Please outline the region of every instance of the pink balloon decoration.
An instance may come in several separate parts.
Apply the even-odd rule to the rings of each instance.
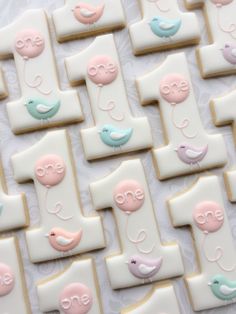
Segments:
[[[129,214],[140,209],[144,202],[145,197],[143,188],[142,187],[137,181],[133,180],[124,180],[119,183],[115,188],[113,192],[113,198],[117,207]]]
[[[45,47],[45,42],[43,37],[41,33],[34,29],[25,29],[17,33],[15,40],[15,48],[18,53],[25,59],[34,58],[40,55],[43,51]]]
[[[45,155],[38,160],[37,161],[35,167],[35,175],[37,179],[40,183],[48,188],[49,188],[58,184],[62,181],[65,175],[65,171],[66,167],[64,162],[62,158],[60,156],[51,154],[52,155]]]
[[[61,307],[62,312],[66,314],[88,314],[93,304],[92,292],[91,291],[88,287],[83,284],[79,283],[71,283],[64,288],[59,297],[60,309]]]
[[[12,269],[8,265],[1,263],[0,264],[0,297],[2,297],[8,295],[13,289],[15,284],[15,280],[14,275]]]
[[[212,2],[213,3],[217,5],[217,6],[221,6],[230,4],[230,3],[234,1],[232,0],[211,0]]]
[[[118,69],[117,65],[110,56],[103,55],[99,55],[92,58],[89,62],[87,67],[87,71],[88,75],[92,82],[99,86],[107,85],[113,82],[116,78],[118,74]]]
[[[182,75],[176,74],[171,74],[166,76],[161,80],[160,85],[160,93],[161,95],[168,103],[173,104],[177,104],[181,103],[186,100],[189,95],[190,89],[189,82]]]
[[[210,233],[218,231],[222,226],[224,222],[224,214],[223,210],[220,205],[214,202],[210,201],[206,201],[198,204],[195,208],[193,213],[193,217],[194,221],[198,228],[207,233]]]

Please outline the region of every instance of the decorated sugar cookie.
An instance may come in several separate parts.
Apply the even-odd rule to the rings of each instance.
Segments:
[[[69,78],[73,86],[85,81],[88,92],[95,125],[81,131],[82,141],[85,154],[87,160],[91,160],[124,153],[148,148],[152,146],[152,137],[150,127],[147,118],[143,117],[137,118],[133,116],[130,110],[118,56],[114,40],[112,35],[106,35],[95,38],[95,40],[88,48],[76,55],[66,59],[66,66]]]
[[[35,188],[39,203],[40,218],[40,225],[26,231],[26,237],[31,261],[35,263],[78,254],[105,247],[103,229],[100,217],[94,216],[85,217],[79,202],[73,158],[71,154],[70,140],[65,130],[50,132],[38,143],[25,151],[17,154],[12,157],[12,162],[16,181],[23,182],[30,180],[34,181]],[[22,167],[22,164],[27,164],[27,167]]]
[[[97,277],[94,263],[91,259],[75,260],[68,269],[67,268],[64,272],[38,283],[37,288],[40,309],[43,313],[55,310],[59,311],[62,314],[103,314],[99,296],[99,288],[97,284]]]
[[[132,305],[126,309],[122,310],[120,314],[142,314],[146,313],[151,314],[180,314],[180,311],[176,295],[174,289],[175,288],[169,283],[165,285],[156,285],[148,295],[142,300],[136,304]]]
[[[58,83],[57,70],[56,71],[54,56],[52,50],[47,18],[46,13],[42,10],[30,10],[26,12],[14,22],[0,30],[0,39],[1,43],[0,50],[0,56],[5,57],[13,55],[19,80],[22,95],[19,99],[12,101],[7,104],[7,110],[10,123],[13,132],[17,134],[34,130],[81,121],[83,118],[79,102],[76,91],[71,90],[65,91],[61,91]]]
[[[0,239],[0,303],[1,313],[6,314],[15,314],[17,309],[18,313],[31,314],[31,310],[29,304],[27,293],[26,285],[24,277],[24,272],[22,264],[21,259],[18,243],[16,239],[12,237],[10,238],[4,238]]]
[[[201,47],[197,49],[197,55],[200,66],[201,73],[204,78],[235,73],[236,71],[236,21],[234,13],[236,8],[236,4],[235,0],[184,0],[189,8],[203,7],[205,13],[210,41],[209,45]]]
[[[29,223],[29,218],[27,205],[25,197],[23,193],[19,195],[8,195],[7,192],[6,181],[5,183],[3,168],[0,162],[0,233],[6,231],[27,227]]]
[[[109,0],[66,0],[63,7],[58,9],[53,12],[53,20],[57,36],[58,41],[62,42],[67,40],[94,35],[104,32],[110,32],[110,31],[122,28],[125,26],[125,18],[122,5],[122,1],[120,0],[113,1]]]
[[[111,285],[113,289],[118,289],[136,286],[178,276],[183,273],[183,267],[180,250],[176,243],[168,244],[162,244],[160,237],[144,171],[141,161],[137,159],[123,162],[119,168],[105,178],[90,185],[90,189],[95,209],[100,210],[107,208],[112,208],[116,220],[121,246],[121,252],[106,258],[106,262]],[[173,267],[173,259],[176,265]]]
[[[190,225],[192,229],[196,251],[198,257],[199,265],[197,273],[186,276],[186,281],[192,302],[193,310],[198,311],[205,310],[226,305],[235,301],[236,262],[236,253],[222,196],[221,187],[217,176],[202,177],[188,190],[170,199],[168,203],[173,224],[176,227]]]
[[[233,91],[228,94],[211,100],[210,107],[213,118],[214,124],[217,126],[221,126],[231,124],[232,126],[233,135],[235,144],[236,144],[236,109],[234,105],[234,104],[236,100],[236,91]]]
[[[179,10],[178,0],[140,0],[139,2],[142,15],[142,20],[131,25],[129,29],[134,52],[136,55],[148,52],[166,49],[176,47],[194,44],[198,43],[200,39],[200,31],[197,19],[194,13],[184,13]]]
[[[173,177],[200,171],[211,168],[222,166],[227,162],[226,150],[222,135],[218,134],[208,135],[204,129],[201,122],[197,106],[191,81],[191,75],[189,72],[186,58],[183,53],[179,53],[168,56],[166,60],[155,70],[137,79],[137,86],[142,104],[146,105],[154,101],[158,101],[160,108],[162,120],[164,128],[166,142],[164,147],[158,148],[153,150],[154,161],[157,169],[157,174],[159,179],[167,179]]]

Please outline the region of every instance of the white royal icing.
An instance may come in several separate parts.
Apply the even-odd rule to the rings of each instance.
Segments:
[[[53,19],[56,31],[57,37],[59,41],[63,41],[75,38],[88,36],[91,34],[96,34],[99,32],[110,31],[121,28],[125,26],[125,18],[123,10],[122,3],[120,0],[112,1],[114,0],[92,0],[88,1],[72,0],[66,0],[63,7],[58,9],[53,12]],[[81,8],[82,12],[82,15],[90,17],[98,11],[100,6],[103,6],[103,12],[100,18],[94,22],[86,24],[81,22],[77,20],[74,14],[75,7],[81,3],[85,3],[91,5],[91,11],[85,8]]]
[[[121,247],[121,251],[106,258],[106,262],[111,285],[113,289],[125,288],[139,285],[150,282],[180,276],[183,272],[183,267],[181,255],[179,247],[176,243],[168,244],[163,244],[160,238],[155,216],[149,191],[143,167],[141,161],[137,159],[123,162],[119,168],[103,179],[91,184],[90,189],[95,209],[100,210],[107,208],[112,208],[117,225]],[[148,260],[155,260],[161,260],[161,266],[157,266],[158,272],[152,276],[143,276],[147,269],[154,266],[145,262]],[[133,273],[129,269],[127,262],[133,256],[139,256],[144,262],[138,265],[140,268],[133,268]],[[135,181],[138,186],[136,190],[127,188],[128,181]],[[136,206],[140,204],[139,208],[135,212],[131,205]],[[137,270],[141,278],[139,278],[132,274]],[[125,187],[122,193],[122,185]],[[173,259],[175,262],[173,268]],[[121,211],[122,205],[124,209]]]
[[[200,31],[196,15],[191,13],[181,12],[179,9],[178,1],[174,0],[140,0],[139,2],[142,13],[142,20],[130,26],[129,30],[132,43],[135,54],[141,54],[152,51],[193,44],[197,44],[200,39]],[[175,26],[176,22],[181,24],[178,31],[173,36],[169,34],[169,30],[171,31]],[[159,29],[166,30],[166,37],[162,37],[158,36]],[[151,30],[150,23],[153,23],[154,30],[156,30],[156,33]],[[154,21],[153,18],[161,18],[161,21]]]
[[[41,218],[39,226],[32,228],[26,232],[26,238],[30,257],[32,262],[40,262],[45,261],[89,251],[105,247],[104,240],[103,229],[100,217],[96,216],[85,217],[81,208],[78,195],[78,189],[75,172],[69,137],[65,130],[56,131],[50,132],[37,143],[27,150],[17,154],[12,157],[14,176],[17,182],[24,182],[33,179],[39,204],[39,209]],[[56,170],[60,174],[63,169],[65,169],[64,176],[60,183],[48,188],[38,180],[44,179],[43,171],[49,169],[54,175]],[[38,177],[36,177],[35,171],[37,163],[49,154],[53,154],[61,158],[64,164],[63,168],[59,165],[54,169],[50,167],[50,163],[43,168],[38,167]],[[78,244],[74,248],[67,250],[68,239],[74,238],[75,232],[81,232],[82,236],[77,237]],[[66,232],[60,232],[51,246],[48,235],[55,228],[61,228]],[[27,167],[22,167],[23,164],[27,164]],[[61,251],[56,250],[59,247]]]
[[[7,110],[11,127],[14,133],[20,133],[41,128],[46,128],[52,126],[81,121],[83,117],[80,106],[77,94],[74,90],[61,91],[58,83],[58,79],[48,26],[48,22],[46,14],[44,10],[30,10],[26,12],[14,22],[0,30],[0,39],[1,43],[0,50],[0,56],[5,58],[13,55],[19,80],[22,96],[20,99],[12,101],[7,104]],[[60,104],[58,112],[53,116],[49,115],[41,119],[37,119],[28,112],[26,104],[32,99],[38,102],[44,102],[48,104]],[[33,31],[38,36],[29,36],[25,35],[28,30]],[[31,54],[31,49],[35,49],[38,53],[34,54],[34,58]]]
[[[99,289],[97,283],[97,277],[94,263],[92,259],[82,259],[80,260],[75,260],[62,274],[61,272],[57,275],[55,275],[37,284],[37,290],[39,301],[40,310],[43,312],[48,312],[58,310],[60,314],[64,314],[64,312],[60,306],[60,295],[64,288],[69,285],[75,283],[80,283],[86,286],[91,290],[92,298],[92,306],[89,312],[84,312],[82,313],[97,314],[103,314],[101,304],[99,298]],[[65,306],[66,309],[70,305],[68,302],[68,306]],[[50,294],[50,298],[48,297]],[[89,301],[85,302],[88,303]]]
[[[192,302],[194,311],[199,311],[227,305],[230,301],[221,300],[214,295],[209,284],[216,275],[222,275],[229,280],[235,281],[236,277],[236,254],[228,220],[226,211],[224,205],[220,183],[216,176],[202,177],[187,191],[170,199],[168,203],[173,224],[176,227],[190,225],[192,229],[195,247],[199,263],[199,268],[196,274],[186,275],[186,281]],[[212,202],[219,205],[222,211],[221,216],[219,213],[214,217],[211,210],[206,208],[205,214],[198,214],[199,226],[204,225],[203,221],[210,224],[218,222],[222,223],[218,228],[211,232],[207,233],[207,227],[205,232],[198,227],[194,219],[194,213],[198,205],[205,202]]]
[[[148,148],[152,146],[152,137],[150,127],[146,117],[137,118],[132,116],[129,106],[117,51],[113,37],[113,35],[105,35],[96,38],[92,44],[88,48],[76,55],[66,59],[66,66],[69,78],[73,85],[85,81],[89,96],[95,125],[81,131],[82,141],[86,159],[89,160],[115,155],[126,152],[134,151]],[[113,71],[116,67],[117,74],[116,78],[110,83],[106,85],[96,84],[91,80],[88,74],[88,69],[90,69],[91,60],[99,56],[103,56],[111,58],[110,68],[100,64],[101,73],[104,74],[103,80],[109,71]],[[118,147],[113,147],[106,144],[102,141],[99,133],[102,129],[104,125],[112,125],[119,131],[132,129],[131,136],[127,143]],[[111,110],[103,109],[111,107]],[[116,132],[112,134],[116,137]],[[114,143],[115,141],[113,136]]]
[[[198,172],[210,168],[222,166],[227,162],[226,150],[223,138],[221,134],[208,135],[204,129],[201,122],[194,94],[193,87],[191,83],[191,75],[189,71],[186,58],[184,53],[168,55],[167,59],[157,69],[137,79],[137,85],[142,105],[146,105],[158,101],[160,108],[162,120],[165,132],[166,146],[152,150],[157,169],[159,179],[165,179],[194,172]],[[172,81],[173,91],[168,85],[163,85],[163,92],[167,88],[169,93],[168,96],[172,96],[172,92],[175,92],[174,96],[179,98],[181,88],[186,89],[186,99],[179,103],[173,104],[168,101],[164,98],[160,88],[163,81],[166,77],[172,77],[173,75],[182,76],[184,81],[179,84],[175,85],[175,80]],[[183,144],[188,148],[180,157],[186,157],[187,161],[185,163],[177,154],[178,148]],[[205,149],[206,154],[202,160],[197,158],[196,152],[204,152]]]
[[[1,313],[14,314],[16,313],[16,308],[18,313],[27,314],[31,314],[31,312],[28,299],[26,286],[24,276],[23,268],[22,264],[17,240],[13,237],[9,238],[4,238],[0,239],[0,264],[4,264],[8,266],[12,271],[14,278],[14,285],[12,291],[8,294],[4,296],[0,296],[0,303]],[[8,277],[8,281],[5,281],[5,283],[10,284],[11,281]],[[3,281],[0,281],[0,284],[3,284]]]
[[[234,47],[236,44],[236,21],[234,12],[236,8],[236,3],[234,0],[230,2],[230,1],[221,0],[217,1],[215,0],[184,0],[189,8],[193,8],[202,7],[205,13],[208,29],[209,37],[209,45],[201,47],[197,49],[197,53],[200,64],[201,73],[204,78],[206,78],[218,75],[234,73],[236,72],[236,56],[233,60],[234,64],[230,63],[224,58],[223,53],[226,44],[232,44]],[[218,2],[218,6],[216,3]]]
[[[29,224],[28,210],[25,197],[23,193],[19,195],[9,195],[5,193],[7,193],[7,189],[5,181],[2,167],[0,165],[0,171],[1,175],[0,182],[0,232],[7,231],[24,227],[25,227]]]
[[[142,300],[139,303],[121,311],[121,314],[142,314],[146,313],[151,314],[180,314],[179,306],[178,303],[176,295],[173,286],[168,284],[169,285],[158,286],[158,285],[152,289],[151,293],[150,293]]]

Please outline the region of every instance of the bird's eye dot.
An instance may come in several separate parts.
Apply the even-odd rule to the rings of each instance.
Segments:
[[[225,48],[229,48],[229,45],[227,44],[226,43]]]
[[[53,232],[52,231],[51,236],[55,236],[55,233]]]
[[[215,284],[219,284],[219,281],[215,280],[214,283]]]
[[[133,260],[132,259],[131,264],[136,264],[136,262],[137,261]]]

